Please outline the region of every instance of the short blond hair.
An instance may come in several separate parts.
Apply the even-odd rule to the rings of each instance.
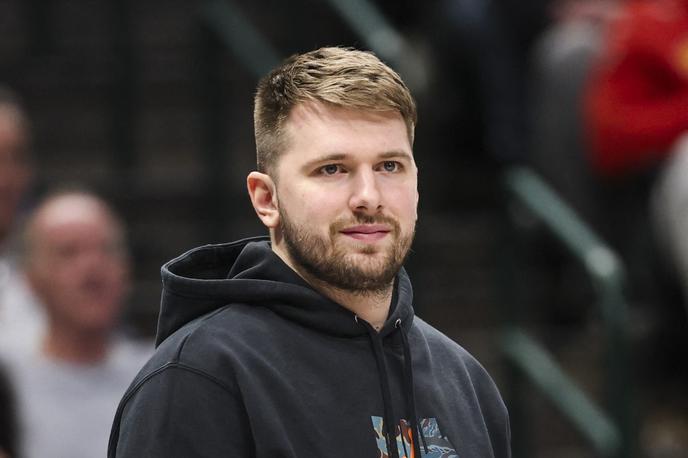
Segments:
[[[280,154],[285,148],[284,125],[291,111],[297,104],[309,101],[315,101],[335,106],[376,112],[395,111],[401,115],[406,125],[409,140],[412,146],[417,118],[416,106],[408,88],[397,73],[378,59],[373,53],[348,48],[326,47],[309,52],[292,56],[259,81],[254,102],[254,127],[257,155],[257,167],[260,172],[269,173],[275,165]]]

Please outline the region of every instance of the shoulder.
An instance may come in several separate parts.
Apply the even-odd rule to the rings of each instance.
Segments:
[[[415,347],[422,346],[417,351],[422,353],[422,357],[428,361],[427,365],[433,373],[432,383],[438,383],[446,388],[453,387],[460,393],[471,393],[484,417],[501,424],[508,421],[508,415],[507,410],[496,383],[481,363],[463,347],[421,319],[414,319],[414,329],[416,330]]]
[[[418,332],[422,342],[428,347],[426,348],[434,353],[438,353],[460,360],[470,360],[475,361],[472,355],[462,346],[431,325],[416,316],[414,319],[414,329]]]
[[[424,351],[433,362],[444,367],[448,371],[454,374],[457,379],[464,379],[471,383],[486,384],[491,387],[494,386],[494,382],[482,364],[468,351],[462,346],[423,320],[416,317],[414,320],[414,329],[417,334],[417,339],[415,345],[423,347],[418,351]]]
[[[252,342],[256,341],[256,337],[265,332],[265,313],[255,308],[239,304],[225,306],[189,322],[167,338],[161,343],[139,373],[135,383],[155,376],[170,369],[175,369],[194,373],[201,377],[226,381],[233,378],[233,368],[237,359],[246,352],[251,350]]]

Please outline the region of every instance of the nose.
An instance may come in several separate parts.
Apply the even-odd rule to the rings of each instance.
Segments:
[[[80,248],[77,259],[82,268],[87,271],[100,271],[109,268],[110,266],[119,262],[118,256],[110,245],[102,244],[104,245],[85,245]]]
[[[382,198],[377,178],[373,170],[367,170],[357,173],[355,179],[351,182],[352,189],[349,204],[352,211],[357,212],[363,212],[367,214],[375,214],[379,212],[382,207]]]

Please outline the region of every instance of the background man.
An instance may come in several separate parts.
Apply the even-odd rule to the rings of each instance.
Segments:
[[[338,48],[325,48],[290,58],[259,83],[254,114],[259,170],[248,175],[248,191],[257,214],[271,236],[195,249],[163,266],[164,292],[157,339],[159,350],[144,368],[121,403],[111,434],[109,457],[184,457],[193,456],[276,457],[407,457],[441,453],[445,456],[510,457],[507,413],[497,389],[482,367],[464,350],[413,314],[411,284],[402,266],[412,243],[417,215],[417,170],[412,151],[416,112],[414,101],[399,76],[370,53]]]
[[[11,346],[25,347],[34,344],[38,335],[42,332],[45,320],[43,313],[27,286],[24,278],[16,267],[15,246],[19,225],[21,203],[25,199],[33,173],[30,158],[30,131],[28,118],[16,94],[9,89],[0,85],[0,345],[4,347]]]
[[[30,217],[24,236],[24,265],[29,282],[45,308],[47,327],[38,347],[23,349],[0,349],[1,356],[7,361],[17,395],[24,456],[28,458],[49,457],[87,458],[104,455],[112,416],[118,402],[128,383],[150,354],[147,347],[127,341],[114,335],[128,286],[128,269],[123,226],[103,201],[93,195],[81,192],[65,192],[48,197]]]

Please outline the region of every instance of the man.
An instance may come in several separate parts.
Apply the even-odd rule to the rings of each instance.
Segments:
[[[30,138],[27,118],[17,96],[9,89],[0,85],[0,247],[6,243],[16,222],[16,215],[21,201],[29,184],[31,173],[28,156],[29,152]]]
[[[688,435],[684,426],[688,420],[688,410],[675,400],[685,397],[688,375],[685,364],[676,363],[688,359],[686,337],[688,329],[688,156],[688,0],[639,0],[625,2],[620,6],[618,18],[610,24],[602,51],[586,87],[584,105],[591,160],[595,171],[614,191],[614,199],[605,215],[614,224],[611,229],[626,258],[634,287],[634,302],[646,307],[640,311],[650,325],[644,335],[642,368],[636,369],[645,392],[654,394],[643,402],[646,411],[637,417],[646,419],[640,424],[648,456],[661,454],[665,443],[671,443],[676,456],[688,456]],[[662,418],[661,441],[654,433],[656,418]],[[679,297],[674,292],[673,284],[678,287]]]
[[[16,390],[23,454],[27,458],[54,457],[87,458],[105,455],[111,421],[118,403],[128,384],[150,355],[149,347],[126,340],[114,334],[128,288],[128,266],[122,225],[103,201],[88,193],[74,191],[56,194],[47,198],[30,217],[24,235],[24,266],[28,280],[46,311],[47,327],[38,347],[26,349],[0,349],[0,355],[6,362]]]
[[[482,367],[460,347],[413,315],[411,284],[402,266],[412,242],[417,214],[417,170],[411,150],[417,113],[410,93],[397,74],[369,53],[341,48],[325,48],[290,58],[260,82],[255,101],[255,129],[259,171],[248,174],[248,192],[257,214],[271,236],[195,249],[163,266],[164,288],[157,340],[158,352],[136,378],[119,407],[110,439],[109,457],[403,457],[437,456],[510,457],[507,412],[496,388]]]
[[[585,111],[593,166],[599,174],[615,184],[638,177],[650,182],[650,219],[659,243],[660,253],[665,257],[684,291],[684,305],[688,306],[688,182],[688,111],[686,107],[688,100],[688,0],[630,1],[621,7],[618,19],[610,25],[603,51],[586,88]],[[682,317],[668,316],[669,323],[685,320],[685,313]],[[685,332],[682,328],[675,333],[682,342]],[[628,220],[623,220],[624,228],[628,227]]]
[[[20,217],[20,207],[27,194],[33,172],[30,159],[31,140],[29,120],[16,94],[9,89],[0,85],[0,346],[6,347],[10,346],[24,348],[35,344],[45,325],[45,316],[26,284],[25,278],[17,267],[15,247]]]

